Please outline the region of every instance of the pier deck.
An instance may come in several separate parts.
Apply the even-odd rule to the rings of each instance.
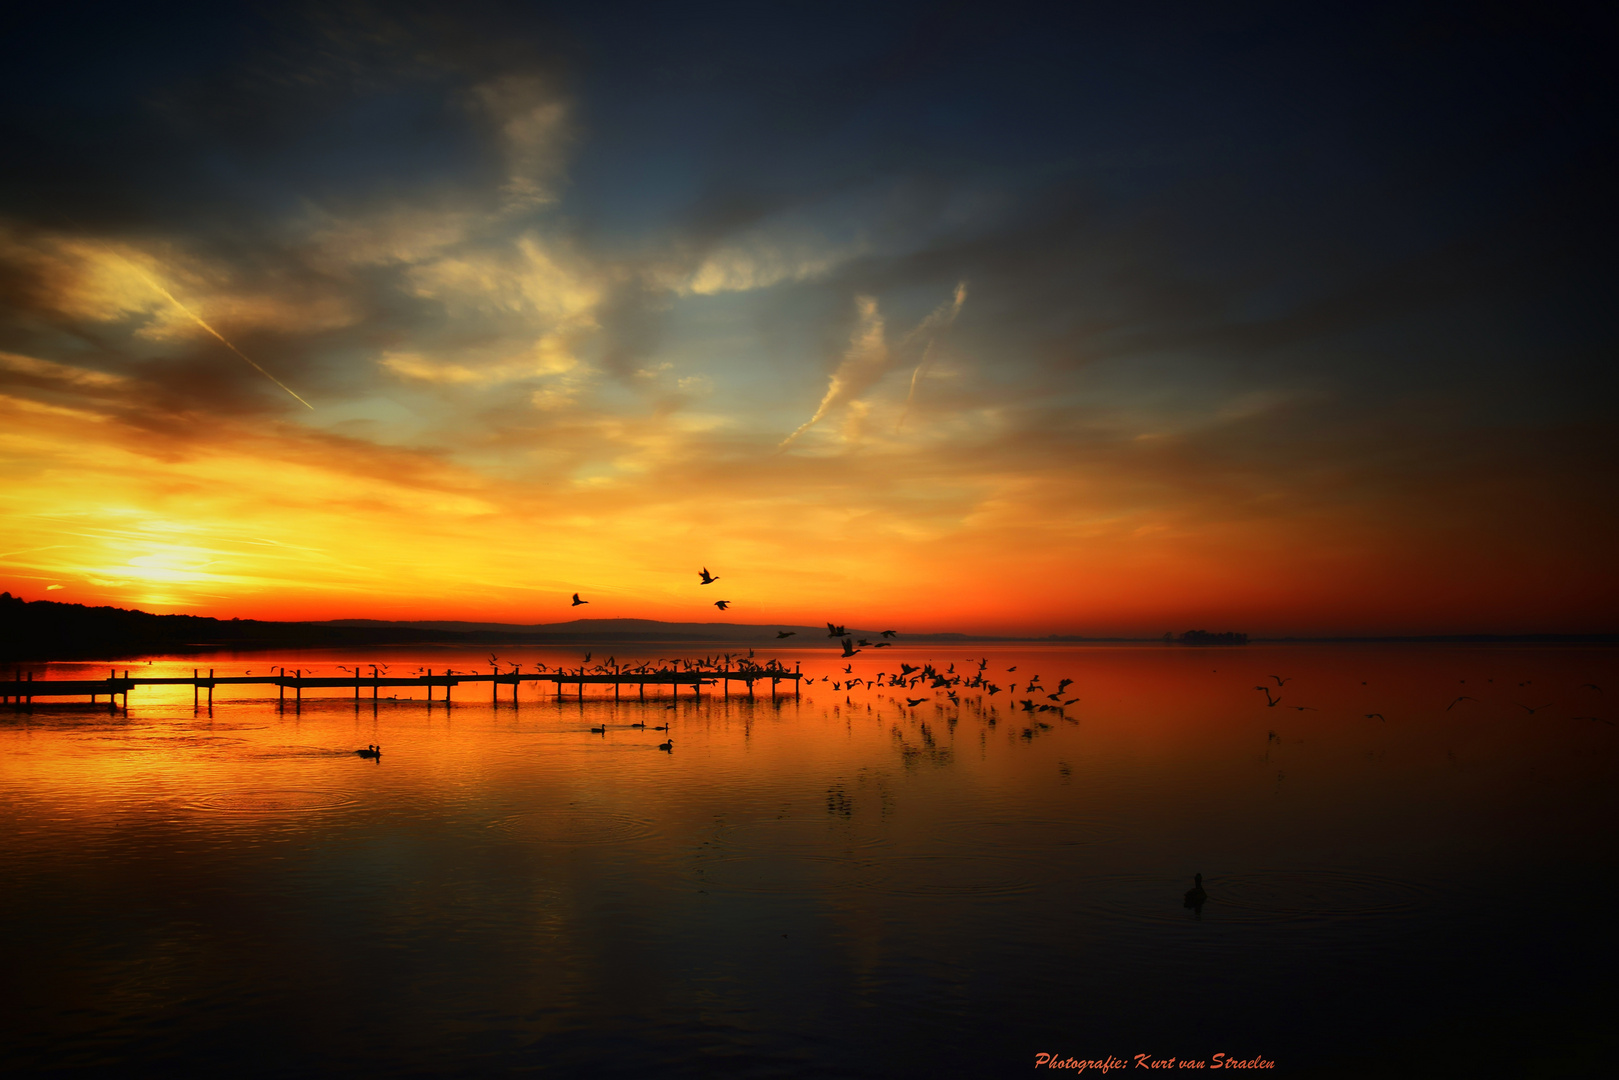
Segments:
[[[770,682],[774,696],[777,683],[791,681],[797,694],[802,676],[798,669],[751,667],[738,668],[600,672],[587,671],[452,673],[409,676],[306,676],[298,669],[289,674],[285,668],[268,675],[219,676],[197,672],[191,677],[130,677],[127,668],[121,676],[111,670],[107,679],[75,680],[38,680],[15,673],[12,679],[0,681],[0,701],[21,705],[34,699],[88,696],[93,702],[105,694],[111,704],[116,695],[123,695],[126,708],[130,690],[143,686],[192,686],[196,703],[205,689],[211,704],[215,687],[239,685],[276,686],[283,702],[289,689],[299,702],[304,689],[352,689],[357,701],[363,689],[371,688],[373,701],[379,699],[381,688],[426,688],[428,701],[432,701],[434,688],[442,688],[447,702],[453,688],[465,683],[489,683],[493,699],[502,685],[511,685],[514,702],[520,683],[554,683],[559,700],[565,686],[573,686],[581,699],[585,685],[613,685],[615,701],[624,686],[634,687],[643,701],[647,686],[667,687],[677,695],[680,687],[690,686],[695,697],[704,685],[720,684],[728,698],[731,682],[744,683],[751,698],[755,682]]]

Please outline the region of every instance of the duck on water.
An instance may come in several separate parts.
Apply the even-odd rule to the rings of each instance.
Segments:
[[[363,758],[380,759],[380,746],[376,745],[369,745],[364,749],[356,750],[355,754]]]

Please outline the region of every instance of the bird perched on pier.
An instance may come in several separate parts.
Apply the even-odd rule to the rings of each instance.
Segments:
[[[579,593],[574,593],[572,596],[572,602],[570,606],[578,606],[583,604],[587,604],[590,602],[580,599]]]
[[[778,639],[786,638],[795,635],[796,632],[792,631],[778,631],[777,636]]]
[[[727,609],[731,602],[727,600],[714,601],[715,606],[722,611]]]
[[[718,576],[712,575],[705,566],[700,572],[700,576],[701,580],[700,584],[705,585],[713,583],[715,581],[719,580]]]

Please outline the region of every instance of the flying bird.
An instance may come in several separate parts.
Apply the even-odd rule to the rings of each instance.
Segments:
[[[1364,714],[1365,718],[1376,718],[1382,721],[1386,722],[1386,717],[1380,713],[1372,713],[1368,714]]]
[[[1451,711],[1456,704],[1466,701],[1475,701],[1478,699],[1463,695],[1456,698],[1447,706],[1445,711]]]
[[[1272,675],[1271,678],[1275,680],[1279,688],[1283,687],[1287,681],[1292,681],[1292,676],[1285,679],[1276,675]]]
[[[777,636],[778,639],[786,638],[795,635],[796,632],[792,631],[778,631]]]
[[[843,651],[842,656],[846,658],[851,657],[862,650],[853,647],[853,639],[845,636],[842,640]]]
[[[1274,707],[1279,704],[1281,699],[1272,697],[1268,687],[1261,685],[1257,685],[1254,689],[1264,692],[1267,698],[1267,707]]]
[[[711,575],[705,566],[700,572],[701,584],[705,585],[713,583],[715,581],[719,580],[718,576]]]
[[[925,702],[928,699],[924,698],[907,698],[907,705],[911,707],[915,707]]]
[[[722,611],[726,610],[731,602],[727,600],[714,601],[715,606]]]
[[[828,622],[827,625],[829,632],[829,637],[835,638],[844,636],[846,632],[844,627]]]
[[[881,632],[881,636],[891,638],[897,636],[897,631],[890,629]]]
[[[1539,711],[1549,706],[1550,703],[1537,707],[1532,708],[1521,703],[1518,703],[1520,708],[1522,708],[1531,715],[1533,715]]]
[[[572,596],[572,601],[571,606],[577,606],[589,603],[589,601],[581,600],[578,593],[574,593]]]

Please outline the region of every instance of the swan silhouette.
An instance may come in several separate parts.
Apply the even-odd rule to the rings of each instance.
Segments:
[[[1207,895],[1202,885],[1201,873],[1196,873],[1194,877],[1195,881],[1193,889],[1186,891],[1184,899],[1184,907],[1192,909],[1199,909],[1206,901]]]

